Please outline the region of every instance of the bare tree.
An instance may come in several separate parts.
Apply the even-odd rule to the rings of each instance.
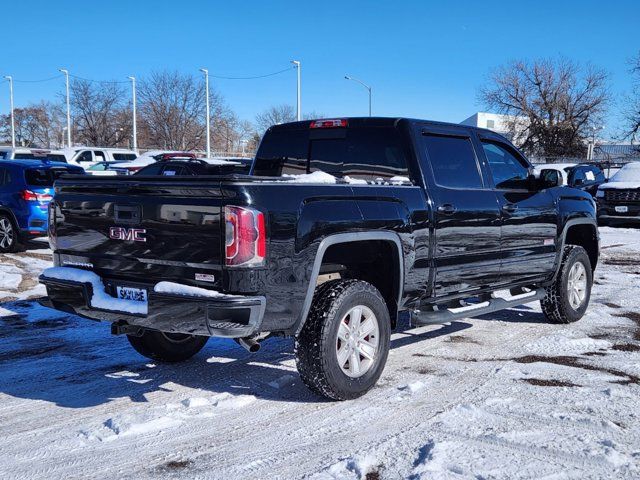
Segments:
[[[623,110],[625,129],[623,136],[625,138],[630,138],[632,142],[636,141],[640,135],[640,51],[637,56],[630,61],[630,72],[633,78],[633,81],[631,93],[625,97]]]
[[[62,112],[58,106],[51,103],[42,101],[38,104],[33,104],[23,108],[18,108],[14,109],[16,144],[27,147],[43,147],[50,148],[59,146],[62,132]],[[10,123],[10,114],[0,116],[0,138],[9,143],[11,134]]]
[[[293,106],[286,104],[280,104],[282,105],[272,106],[256,116],[256,122],[258,130],[263,133],[271,126],[277,124],[295,121],[296,117],[295,109]]]
[[[149,146],[170,149],[190,150],[195,149],[203,149],[205,142],[205,95],[204,84],[198,79],[191,75],[184,75],[177,72],[162,71],[154,73],[140,82],[138,92],[142,144]],[[214,91],[210,91],[211,118],[215,121],[225,109],[221,96]]]
[[[115,146],[124,138],[129,138],[131,134],[131,126],[126,113],[128,105],[125,100],[128,96],[120,84],[109,82],[91,82],[86,80],[74,79],[70,87],[70,94],[72,114],[74,122],[74,138],[76,142],[90,146]]]
[[[606,72],[592,67],[582,68],[577,64],[565,59],[558,60],[514,61],[495,70],[491,76],[489,85],[480,90],[480,99],[488,108],[510,116],[507,124],[514,142],[529,154],[545,156],[580,156],[586,152],[586,140],[590,135],[593,128],[601,123],[609,101]]]

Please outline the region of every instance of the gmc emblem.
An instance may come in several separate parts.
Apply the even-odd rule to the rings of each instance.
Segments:
[[[109,234],[109,238],[116,240],[129,241],[146,242],[146,229],[138,228],[112,227],[110,227]]]

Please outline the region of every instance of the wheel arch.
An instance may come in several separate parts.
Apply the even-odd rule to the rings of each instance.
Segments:
[[[385,231],[363,231],[359,232],[341,233],[328,236],[321,240],[313,264],[307,290],[300,315],[296,323],[295,334],[300,333],[307,319],[311,306],[318,279],[324,259],[342,245],[350,248],[356,245],[361,246],[370,245],[377,242],[381,242],[389,248],[393,255],[388,261],[393,268],[387,277],[393,279],[384,285],[370,278],[372,277],[362,278],[355,276],[349,278],[359,278],[371,283],[380,290],[388,306],[393,328],[397,315],[397,309],[402,298],[404,281],[404,260],[402,246],[400,239],[396,233]]]
[[[583,247],[586,251],[590,260],[592,271],[595,271],[598,262],[599,254],[599,234],[596,221],[591,219],[584,218],[580,219],[572,219],[567,222],[563,231],[562,240],[562,244],[560,250],[560,258],[566,245],[574,245]],[[560,262],[558,262],[557,271],[560,269]]]

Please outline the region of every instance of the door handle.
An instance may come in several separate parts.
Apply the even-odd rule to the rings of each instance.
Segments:
[[[449,204],[444,204],[437,207],[437,211],[442,214],[449,215],[453,214],[456,210],[456,209],[453,205]]]
[[[502,206],[502,210],[507,213],[514,213],[518,208],[519,207],[515,204],[506,204]]]

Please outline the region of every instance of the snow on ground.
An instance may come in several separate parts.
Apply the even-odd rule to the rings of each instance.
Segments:
[[[0,328],[0,479],[111,478],[242,478],[385,479],[640,478],[640,230],[604,228],[602,256],[588,313],[580,322],[568,326],[546,324],[537,303],[443,326],[410,329],[405,323],[393,336],[389,362],[378,386],[362,399],[337,404],[319,399],[302,385],[295,371],[291,340],[270,340],[253,356],[230,340],[212,339],[200,354],[181,365],[157,365],[133,352],[124,337],[111,337],[108,326],[40,307],[28,298],[43,294],[34,281],[40,270],[50,265],[39,251],[0,256]]]

